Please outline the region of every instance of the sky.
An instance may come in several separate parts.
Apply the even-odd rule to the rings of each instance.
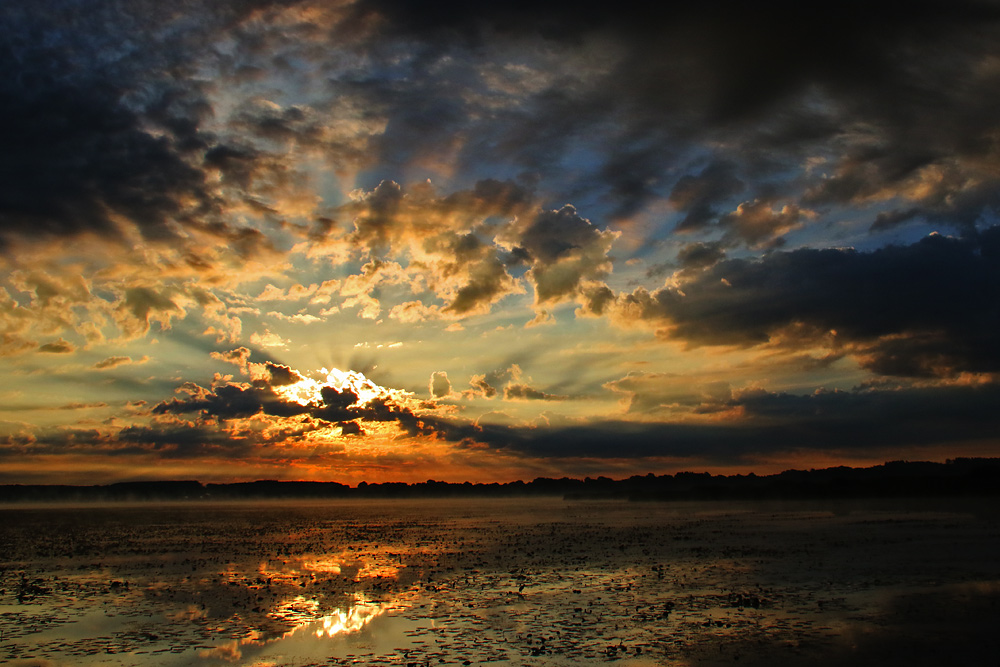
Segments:
[[[0,483],[91,484],[143,479],[493,482],[540,477],[613,477],[689,470],[732,474],[1000,454],[1000,3],[967,1],[697,2],[314,0],[119,1],[11,0],[0,4]]]

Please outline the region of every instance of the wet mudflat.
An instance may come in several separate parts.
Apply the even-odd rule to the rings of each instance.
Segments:
[[[14,508],[0,509],[0,662],[16,665],[291,665],[557,665],[618,663],[624,665],[997,664],[1000,654],[1000,511],[993,500],[787,502],[783,503],[648,503],[568,501],[549,499],[348,501]]]

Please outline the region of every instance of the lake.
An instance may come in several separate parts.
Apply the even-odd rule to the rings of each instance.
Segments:
[[[1000,509],[993,499],[662,503],[534,499],[376,500],[7,507],[0,509],[0,662],[21,667],[75,665],[304,667],[308,665],[561,665],[618,663],[624,665],[997,665],[1000,650]]]

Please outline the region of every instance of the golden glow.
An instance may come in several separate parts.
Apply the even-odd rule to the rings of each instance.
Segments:
[[[376,618],[391,610],[399,608],[399,604],[374,602],[361,593],[354,593],[351,599],[344,607],[327,614],[321,614],[319,602],[300,595],[284,602],[267,615],[273,619],[293,624],[292,629],[282,635],[282,639],[290,637],[295,634],[304,631],[318,638],[332,638],[342,635],[359,632]]]
[[[395,397],[397,393],[405,396],[405,392],[385,388],[378,385],[359,372],[353,371],[344,371],[334,368],[328,370],[323,368],[321,372],[327,373],[326,385],[333,387],[339,391],[350,390],[358,396],[357,405],[365,405],[374,399]]]
[[[355,593],[345,607],[328,614],[321,614],[318,601],[299,595],[278,605],[268,616],[272,619],[293,624],[292,628],[279,636],[265,638],[260,630],[254,630],[248,637],[231,641],[211,649],[199,651],[200,657],[221,659],[229,662],[238,662],[244,658],[244,651],[249,647],[262,647],[289,639],[295,635],[303,632],[318,639],[330,639],[359,632],[377,618],[390,611],[404,607],[399,603],[376,603],[360,593]]]
[[[387,607],[366,600],[363,596],[356,594],[353,606],[344,610],[338,610],[331,614],[323,616],[319,622],[319,627],[313,632],[317,638],[331,638],[338,635],[352,633],[360,631],[373,620],[387,611]]]
[[[321,405],[323,401],[321,391],[324,386],[332,387],[340,392],[347,390],[357,395],[357,401],[348,407],[362,407],[376,399],[393,401],[402,405],[411,400],[412,393],[380,386],[358,371],[343,371],[336,368],[328,369],[324,368],[319,371],[327,377],[321,382],[311,378],[305,378],[293,384],[274,387],[275,392],[284,399],[304,405]]]
[[[387,551],[379,551],[362,556],[347,551],[336,554],[303,558],[297,562],[281,561],[280,564],[263,561],[258,568],[258,574],[273,582],[295,582],[306,575],[321,574],[343,574],[351,577],[356,582],[368,579],[397,579],[402,568],[398,554]],[[246,579],[239,574],[227,572],[230,581]]]

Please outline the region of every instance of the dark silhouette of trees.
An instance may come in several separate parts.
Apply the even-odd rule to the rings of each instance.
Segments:
[[[617,481],[603,476],[595,478],[537,478],[528,482],[519,480],[505,483],[453,483],[431,480],[413,484],[399,482],[361,483],[354,487],[335,482],[263,480],[221,484],[192,481],[134,481],[92,486],[45,485],[0,485],[0,503],[55,502],[177,501],[220,501],[256,499],[418,498],[555,496],[568,499],[689,500],[742,499],[808,499],[977,496],[1000,495],[1000,458],[957,458],[944,463],[895,461],[867,468],[836,467],[816,470],[789,470],[773,475],[712,475],[708,473],[680,472],[673,475],[638,475]]]

